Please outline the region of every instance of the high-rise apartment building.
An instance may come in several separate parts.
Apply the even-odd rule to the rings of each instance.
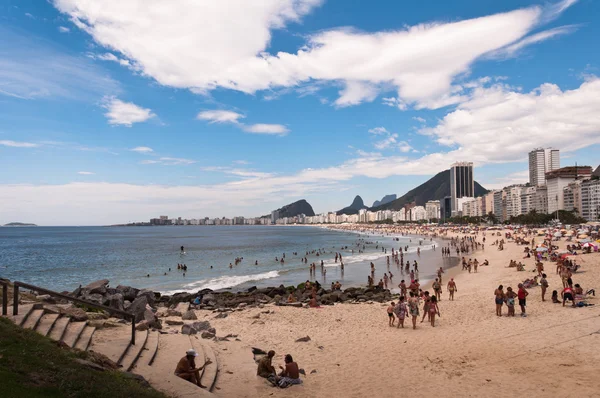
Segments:
[[[568,184],[581,179],[589,179],[592,174],[592,168],[589,166],[571,166],[569,167],[564,167],[553,171],[546,174],[548,203],[548,213],[552,213],[558,210],[564,210],[564,188],[568,186]]]
[[[457,162],[452,165],[450,171],[451,204],[453,216],[458,215],[458,213],[462,211],[462,206],[457,199],[467,197],[471,198],[474,197],[474,187],[473,166],[473,162]]]
[[[546,182],[545,173],[555,170],[560,168],[560,158],[558,149],[546,148],[537,148],[529,153],[529,181],[532,186],[536,186],[545,185]]]
[[[600,221],[600,179],[595,179],[582,182],[581,185],[581,197],[582,201],[581,212],[582,217],[589,221]]]

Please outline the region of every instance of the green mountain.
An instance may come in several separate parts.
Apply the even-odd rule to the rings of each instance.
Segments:
[[[406,193],[406,194],[395,200],[386,204],[371,208],[372,211],[383,210],[399,210],[407,204],[414,202],[418,205],[424,206],[427,201],[432,200],[443,200],[443,198],[450,195],[450,170],[446,170],[439,173],[424,183]],[[489,192],[476,181],[474,183],[474,192],[476,197],[482,196]]]
[[[351,205],[342,209],[338,211],[337,210],[337,215],[346,214],[348,215],[357,214],[360,209],[367,209],[368,207],[364,205],[364,201],[361,197],[357,195],[354,199]]]
[[[306,216],[313,216],[315,215],[314,211],[312,207],[306,200],[303,199],[284,206],[277,210],[280,218],[289,217],[293,217],[302,214]]]
[[[28,223],[14,222],[9,223],[4,225],[6,227],[15,227],[32,226],[37,226],[36,224]]]

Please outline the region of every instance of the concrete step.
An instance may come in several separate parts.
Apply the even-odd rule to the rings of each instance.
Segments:
[[[213,391],[217,381],[219,370],[218,357],[217,359],[216,352],[207,344],[202,342],[202,346],[206,359],[211,361],[212,363],[206,366],[202,379],[202,384],[208,387],[208,391],[211,392]],[[200,366],[201,362],[196,365]]]
[[[116,363],[123,357],[129,345],[131,337],[131,332],[130,325],[123,325],[118,327],[112,328],[97,329],[94,334],[90,345],[88,349],[90,351],[97,352],[106,356],[111,360]]]
[[[45,313],[41,318],[35,330],[40,334],[44,336],[47,336],[50,331],[53,327],[56,321],[59,317],[59,315],[57,314],[49,313]]]
[[[25,328],[35,330],[42,317],[44,314],[44,309],[34,309],[29,315],[23,323],[22,327]]]
[[[26,320],[29,315],[34,309],[34,304],[20,304],[18,307],[18,315],[13,315],[13,308],[11,305],[8,309],[8,318],[14,323],[20,327]]]
[[[174,396],[182,398],[195,397],[212,397],[216,396],[210,393],[206,389],[202,389],[193,384],[174,375],[174,371],[178,360],[185,356],[185,352],[191,348],[195,348],[190,341],[190,340],[181,335],[162,334],[159,338],[159,348],[154,362],[159,363],[168,360],[172,366],[166,372],[163,367],[157,366],[149,366],[145,360],[138,361],[135,369],[135,373],[141,375],[157,389],[164,392],[169,396]],[[200,364],[204,362],[202,358],[202,351],[198,350],[199,356],[196,363]],[[173,360],[175,353],[177,358]]]
[[[148,336],[148,339],[145,347],[140,357],[138,364],[143,362],[143,363],[151,366],[157,356],[159,343],[160,334],[155,331],[151,331]]]
[[[80,350],[83,351],[87,351],[88,348],[91,342],[93,335],[95,331],[95,328],[91,326],[85,326],[84,329],[75,345],[75,348]]]
[[[136,331],[136,345],[131,345],[125,356],[120,364],[123,370],[128,372],[132,370],[143,351],[146,345],[148,339],[149,333],[149,329],[144,331]]]
[[[56,341],[61,341],[67,329],[67,327],[70,321],[70,318],[66,317],[61,317],[55,322],[54,326],[48,335],[50,338]]]
[[[70,322],[67,328],[66,332],[63,336],[62,341],[68,346],[72,348],[74,347],[79,338],[87,324],[87,322]]]

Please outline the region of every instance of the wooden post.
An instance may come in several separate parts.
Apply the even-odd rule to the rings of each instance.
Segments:
[[[13,314],[14,316],[18,315],[18,311],[19,291],[19,287],[15,282],[14,286],[13,295]]]
[[[7,315],[8,303],[8,286],[5,282],[3,285],[3,298],[2,311],[2,315]]]
[[[134,345],[135,345],[135,331],[136,333],[135,324],[135,316],[132,316],[132,329],[131,344]]]

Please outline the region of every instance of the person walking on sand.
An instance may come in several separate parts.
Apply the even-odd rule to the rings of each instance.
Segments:
[[[540,280],[541,289],[542,301],[545,301],[545,297],[546,291],[549,286],[549,284],[546,278],[547,278],[547,275],[544,273],[542,273],[542,277]]]
[[[423,300],[424,298],[423,316],[421,322],[422,323],[423,323],[426,316],[428,317],[428,320],[430,320],[430,314],[429,310],[430,306],[430,302],[431,298],[428,291],[426,291],[425,290]]]
[[[435,328],[435,319],[436,313],[439,317],[440,316],[439,307],[438,308],[437,300],[435,296],[430,297],[429,310],[431,326]]]
[[[419,317],[419,304],[418,299],[413,292],[410,292],[410,297],[408,301],[408,305],[410,314],[412,318],[413,329],[416,329],[417,318]]]
[[[499,287],[495,290],[494,295],[495,295],[496,315],[498,316],[502,316],[502,306],[504,302],[505,298],[505,295],[503,289],[503,285],[499,285]]]
[[[522,283],[519,283],[518,285],[519,291],[518,289],[517,295],[519,302],[519,303],[521,310],[521,315],[522,317],[526,317],[526,299],[529,293],[528,292],[524,287]]]
[[[455,283],[453,278],[451,278],[447,285],[447,287],[449,294],[449,300],[453,301],[454,299],[454,294],[457,290],[457,288],[456,283]]]
[[[433,291],[434,289],[434,294],[436,297],[437,301],[439,301],[441,299],[442,289],[440,281],[436,278],[432,285]]]
[[[388,319],[389,320],[388,325],[393,328],[395,319],[394,314],[395,303],[393,302],[391,302],[387,309]]]

